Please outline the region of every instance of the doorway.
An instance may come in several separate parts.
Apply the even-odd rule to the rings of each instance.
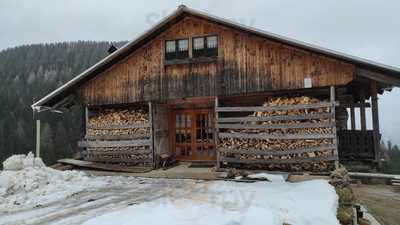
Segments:
[[[216,160],[216,155],[214,139],[214,111],[211,109],[174,109],[171,111],[170,130],[172,147],[175,156],[177,160],[186,161],[212,161]]]

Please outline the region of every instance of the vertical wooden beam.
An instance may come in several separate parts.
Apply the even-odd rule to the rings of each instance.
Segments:
[[[381,166],[380,159],[381,155],[380,148],[380,132],[379,123],[378,104],[377,89],[377,85],[376,81],[371,81],[371,109],[372,113],[373,133],[374,145],[375,155],[375,159],[378,163],[378,166]]]
[[[361,125],[361,129],[362,131],[366,131],[366,118],[365,111],[366,113],[365,108],[365,93],[363,92],[361,92],[360,101],[361,104],[360,109],[360,115]]]
[[[198,157],[197,147],[196,142],[197,137],[195,136],[197,135],[196,128],[196,124],[197,118],[196,118],[198,115],[194,109],[193,108],[189,110],[188,109],[187,119],[186,117],[186,122],[189,123],[188,118],[192,118],[190,120],[190,124],[191,142],[191,148],[190,146],[191,152],[191,157]]]
[[[89,110],[87,106],[85,108],[85,120],[84,118],[85,122],[84,120],[85,126],[85,131],[84,136],[86,136],[88,132],[89,115]]]
[[[89,110],[87,106],[85,106],[84,113],[84,127],[83,136],[82,138],[83,140],[88,133],[89,121]],[[83,157],[85,159],[87,159],[88,155],[88,153],[87,148],[83,148],[83,154],[84,152]]]
[[[149,101],[148,106],[149,119],[150,127],[150,138],[151,142],[150,149],[152,156],[152,168],[155,168],[156,166],[156,162],[157,155],[155,154],[154,147],[154,133],[153,128],[154,130],[153,121],[153,110],[152,103],[153,102]]]
[[[353,106],[350,107],[351,124],[351,130],[356,130],[355,119],[355,110]]]
[[[336,87],[332,86],[330,88],[330,97],[331,107],[332,119],[332,123],[334,123],[334,126],[332,127],[332,131],[334,135],[333,142],[334,147],[335,145],[334,153],[336,156],[335,165],[335,169],[337,169],[339,168],[339,164],[338,147],[338,141],[336,125],[336,112],[335,105],[336,107],[335,100],[335,88]]]
[[[41,124],[39,119],[37,119],[36,122],[36,157],[40,157],[40,145],[41,147],[40,139],[41,133],[40,135],[41,128]]]
[[[168,111],[168,129],[169,147],[169,152],[174,158],[175,160],[178,156],[178,155],[176,151],[176,136],[175,138],[176,132],[176,111],[174,111],[174,106],[172,105],[167,105]]]
[[[218,136],[219,132],[218,123],[218,116],[217,108],[219,103],[218,102],[218,98],[216,95],[215,99],[214,112],[214,137],[215,149],[217,156],[216,163],[216,167],[217,171],[219,171],[221,167],[220,162],[220,153],[218,149],[219,142],[219,138]]]
[[[82,106],[80,113],[81,119],[80,130],[80,134],[79,138],[82,139],[84,138],[86,131],[86,108]]]

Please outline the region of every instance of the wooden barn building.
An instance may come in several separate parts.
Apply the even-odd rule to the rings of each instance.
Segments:
[[[81,105],[84,111],[85,120],[82,139],[79,143],[86,161],[131,167],[157,168],[167,160],[213,163],[219,168],[235,167],[278,170],[330,170],[338,160],[345,164],[379,165],[381,156],[378,111],[378,95],[400,84],[400,70],[395,68],[301,42],[245,26],[180,5],[177,10],[138,38],[115,50],[102,60],[32,105],[35,111],[67,109],[75,104]],[[370,111],[372,116],[372,129],[367,129],[366,122]]]

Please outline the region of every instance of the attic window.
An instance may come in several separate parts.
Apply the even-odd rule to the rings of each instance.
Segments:
[[[217,37],[215,36],[210,36],[206,38],[207,46],[207,48],[212,49],[218,48],[217,47]]]
[[[199,57],[208,57],[217,56],[218,54],[218,40],[217,36],[213,35],[212,36],[198,37],[193,38],[193,56],[194,58]]]
[[[169,40],[165,42],[165,59],[168,60],[179,59],[183,59],[188,58],[189,54],[189,44],[188,39],[180,39],[178,40]]]
[[[218,41],[217,36],[208,36],[207,38],[206,36],[207,50],[207,56],[217,56],[218,54]]]

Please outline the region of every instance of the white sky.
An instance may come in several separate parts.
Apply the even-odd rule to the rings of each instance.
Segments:
[[[51,42],[85,40],[105,40],[109,41],[132,40],[156,23],[160,19],[175,10],[179,4],[185,4],[190,7],[208,12],[212,14],[234,20],[261,29],[299,40],[393,66],[400,67],[400,1],[392,0],[379,1],[365,0],[323,0],[307,0],[300,1],[280,0],[274,1],[260,0],[248,1],[230,0],[223,1],[211,0],[183,1],[161,0],[157,1],[99,0],[32,0],[28,1],[16,0],[0,0],[0,50],[24,44]],[[379,100],[381,129],[385,138],[389,138],[400,145],[400,116],[396,115],[400,108],[400,90],[396,89],[389,93],[385,93]]]

